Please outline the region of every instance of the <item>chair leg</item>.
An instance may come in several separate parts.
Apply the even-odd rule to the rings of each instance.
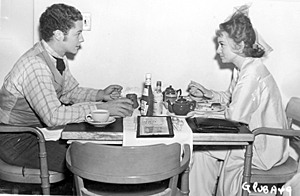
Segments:
[[[217,194],[217,192],[219,181],[220,176],[218,176],[216,182],[214,192],[212,195],[212,196],[216,196]]]
[[[181,175],[181,190],[182,196],[189,196],[189,191],[190,193],[189,186],[189,176],[190,168],[188,167]]]
[[[11,191],[12,194],[17,194],[15,195],[19,194],[19,189],[18,185],[14,185]]]
[[[78,185],[79,186],[74,186],[76,187],[75,190],[76,190],[76,194],[74,195],[77,195],[82,196],[82,192],[81,189],[84,188],[84,183],[82,178],[76,175],[74,175],[74,183]]]
[[[169,180],[169,187],[171,190],[175,190],[177,188],[178,182],[178,175],[174,176]],[[177,191],[173,191],[171,195],[174,196],[175,196]]]
[[[222,168],[223,170],[224,161],[220,161],[222,160],[218,161],[220,162],[220,168],[219,166],[218,176],[216,180],[215,189],[213,194],[212,195],[212,196],[216,196],[217,195],[217,191],[219,182],[219,179],[221,174]]]
[[[253,141],[252,143],[248,143],[250,144],[246,146],[245,156],[244,167],[243,178],[242,183],[250,184],[251,174],[252,154],[253,156]],[[244,189],[242,191],[242,196],[249,196],[248,190]]]

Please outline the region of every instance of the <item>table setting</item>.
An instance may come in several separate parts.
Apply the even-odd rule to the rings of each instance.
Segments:
[[[98,124],[94,122],[100,120],[91,113],[86,116],[84,122],[72,123],[56,128],[43,128],[45,134],[50,133],[46,140],[56,140],[60,139],[65,140],[69,143],[74,141],[78,141],[83,143],[88,142],[92,142],[100,144],[109,144],[127,146],[139,146],[156,144],[160,143],[169,144],[177,142],[182,145],[189,144],[192,153],[193,151],[193,146],[200,145],[220,145],[224,146],[241,145],[246,146],[244,167],[246,172],[244,176],[244,181],[249,183],[249,177],[252,149],[252,144],[254,137],[247,127],[236,122],[231,122],[225,119],[225,113],[227,105],[223,103],[217,103],[205,98],[196,98],[189,95],[182,95],[180,90],[172,90],[170,85],[167,92],[165,90],[163,96],[162,109],[159,115],[142,115],[140,108],[141,100],[141,96],[135,91],[130,90],[122,94],[122,96],[135,99],[134,103],[139,105],[135,107],[132,115],[124,118],[109,116],[104,123]],[[207,120],[211,124],[207,124]],[[225,122],[218,120],[224,120]],[[203,125],[204,127],[198,126]]]
[[[93,111],[90,114],[86,115],[85,119],[87,123],[88,123],[95,126],[96,127],[104,127],[110,124],[115,122],[116,120],[116,118],[112,116],[110,116],[110,114],[108,110],[98,109]]]
[[[162,137],[154,133],[148,137],[137,137],[138,133],[139,115],[139,111],[135,110],[133,115],[124,119],[123,120],[124,131],[123,136],[123,146],[129,146],[148,145],[160,143],[170,144],[176,142],[177,142],[183,145],[184,144],[189,144],[192,151],[193,136],[191,131],[186,123],[181,119],[162,114],[159,118],[164,118],[168,117],[172,122],[170,127],[173,131],[174,134],[170,137]],[[153,118],[154,117],[150,117],[148,118]],[[149,120],[151,123],[151,119]]]
[[[170,137],[160,137],[155,134],[152,135],[152,137],[145,137],[141,138],[137,137],[139,130],[139,126],[138,116],[141,116],[140,112],[137,108],[131,117],[124,118],[123,121],[124,129],[123,142],[123,146],[147,145],[159,143],[163,143],[168,144],[172,143],[177,142],[181,144],[189,144],[193,151],[193,133],[191,128],[187,122],[187,118],[188,119],[196,117],[217,118],[224,118],[225,104],[211,102],[208,100],[201,99],[194,100],[190,95],[182,96],[181,88],[176,90],[171,85],[163,91],[163,105],[161,113],[158,116],[162,118],[166,117],[170,117],[172,124],[172,129],[175,134]]]
[[[141,109],[143,94],[137,93],[141,90],[137,88],[128,88],[123,92],[121,96],[132,100],[135,108],[131,116],[123,118],[108,115],[103,111],[99,112],[105,116],[104,120],[97,117],[98,111],[96,110],[86,115],[83,122],[74,123],[70,123],[56,130],[53,128],[43,128],[45,133],[51,133],[45,140],[56,140],[60,139],[65,140],[69,143],[75,141],[83,143],[90,142],[108,145],[137,146],[152,145],[162,143],[167,144],[178,143],[182,145],[189,144],[192,153],[194,146],[216,145],[229,146],[236,145],[241,146],[245,146],[245,157],[244,166],[245,172],[243,176],[243,181],[249,183],[252,149],[252,144],[254,140],[254,136],[249,130],[246,125],[242,125],[237,122],[232,122],[224,118],[227,105],[224,103],[220,103],[204,98],[193,97],[192,95],[183,95],[180,89],[174,89],[171,84],[162,93],[161,110],[149,115],[145,115],[145,110],[143,114]],[[192,170],[192,164],[194,157],[190,158]]]
[[[154,139],[150,137],[146,138],[137,138],[138,118],[141,114],[140,106],[141,100],[141,93],[137,93],[142,90],[137,87],[126,87],[121,96],[132,100],[134,104],[133,107],[135,108],[133,114],[129,117],[119,119],[117,116],[110,116],[107,110],[94,109],[91,113],[86,115],[83,122],[69,124],[65,127],[63,126],[41,129],[46,137],[46,140],[54,141],[60,139],[73,138],[80,138],[84,140],[100,140],[101,137],[111,141],[115,140],[119,143],[125,145],[138,145],[161,142],[166,143],[178,142],[183,144],[188,143],[192,147],[193,139],[193,135],[191,127],[187,122],[187,119],[199,117],[208,118],[224,118],[224,113],[226,108],[226,104],[213,102],[208,99],[195,97],[188,95],[182,95],[182,90],[173,88],[170,84],[162,93],[163,97],[162,104],[162,109],[159,115],[154,116],[166,117],[170,117],[173,134],[170,138],[160,137],[153,135]],[[91,103],[76,103],[80,106]],[[117,126],[120,130],[115,129]]]

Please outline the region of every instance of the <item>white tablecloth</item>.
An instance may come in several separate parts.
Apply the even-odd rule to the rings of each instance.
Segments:
[[[136,109],[131,117],[128,117],[124,118],[123,123],[124,130],[123,141],[123,146],[138,146],[156,144],[160,143],[169,144],[177,142],[177,143],[184,144],[189,144],[191,149],[191,153],[193,150],[193,135],[192,131],[186,121],[185,118],[177,118],[180,119],[178,120],[183,122],[183,123],[182,127],[174,125],[173,127],[174,129],[174,137],[172,138],[161,137],[147,138],[138,138],[136,137],[137,133],[137,116],[140,115],[139,110]],[[224,111],[220,112],[193,112],[193,117],[200,116],[204,117],[217,118],[224,118]],[[161,115],[167,115],[168,111],[164,108],[163,114]]]
[[[177,142],[183,145],[184,144],[189,144],[192,152],[193,148],[193,136],[192,131],[186,122],[185,119],[179,119],[183,121],[183,124],[181,128],[177,126],[174,126],[174,137],[170,138],[163,137],[145,138],[138,138],[136,137],[137,133],[137,117],[138,116],[134,115],[131,117],[124,118],[123,123],[124,130],[123,139],[123,146],[139,146],[156,144],[160,143],[169,144]]]

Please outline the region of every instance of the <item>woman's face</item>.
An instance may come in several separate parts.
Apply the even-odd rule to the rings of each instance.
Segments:
[[[238,55],[235,53],[233,47],[234,49],[235,42],[230,38],[229,37],[227,33],[223,31],[219,37],[218,35],[218,43],[219,45],[217,49],[217,53],[220,57],[223,63],[233,63],[235,59]]]

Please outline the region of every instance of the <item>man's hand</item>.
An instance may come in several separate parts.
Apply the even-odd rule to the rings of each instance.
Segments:
[[[123,87],[119,85],[111,85],[109,86],[103,90],[99,90],[98,94],[97,95],[97,101],[109,101],[114,100],[120,98],[122,89],[123,89]]]
[[[106,102],[104,102],[100,104],[96,104],[97,108],[100,109],[105,109],[109,111],[111,116],[118,116],[122,117],[131,116],[133,112],[134,108],[133,107],[133,103],[130,99],[124,98],[118,98],[120,99],[113,100]]]

